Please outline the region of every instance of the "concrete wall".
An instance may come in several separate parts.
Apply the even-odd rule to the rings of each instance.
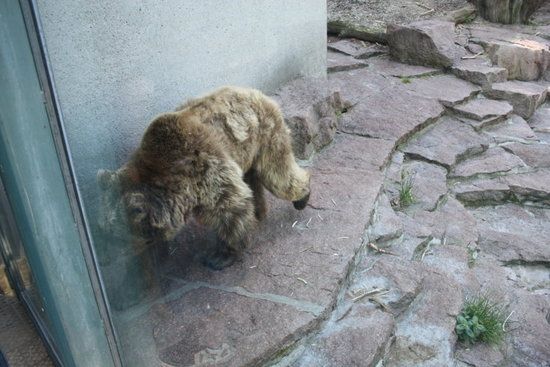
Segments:
[[[96,197],[95,175],[99,168],[117,168],[136,146],[147,123],[157,114],[172,109],[186,98],[198,95],[224,84],[251,86],[270,92],[286,81],[298,76],[320,76],[326,73],[326,0],[231,0],[124,0],[120,1],[56,0],[37,0],[38,8],[73,158],[82,191],[92,213]]]

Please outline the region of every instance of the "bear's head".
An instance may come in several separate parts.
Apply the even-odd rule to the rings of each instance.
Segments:
[[[122,237],[130,236],[147,242],[157,240],[170,240],[182,226],[185,220],[183,211],[177,205],[177,198],[168,191],[138,182],[127,166],[115,171],[102,170],[98,171],[97,178],[100,189],[100,210],[98,222],[101,229],[111,235]]]

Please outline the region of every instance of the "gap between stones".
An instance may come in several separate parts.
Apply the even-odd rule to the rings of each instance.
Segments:
[[[275,294],[267,293],[257,293],[251,292],[242,287],[236,286],[215,285],[204,282],[187,282],[178,278],[168,276],[168,278],[183,285],[179,289],[153,301],[141,304],[130,313],[125,313],[122,317],[123,321],[129,321],[146,313],[150,308],[156,304],[161,304],[170,302],[178,299],[190,292],[202,288],[206,288],[235,294],[252,299],[262,300],[294,307],[296,310],[309,313],[315,317],[321,317],[324,309],[323,306],[313,303]]]
[[[327,317],[320,320],[317,326],[313,329],[304,337],[295,341],[296,342],[284,348],[284,353],[280,352],[270,359],[263,365],[268,366],[286,366],[283,361],[287,359],[292,361],[300,357],[302,350],[324,330],[330,323],[337,322],[340,317],[335,313],[343,302],[353,274],[355,273],[357,266],[369,252],[367,246],[369,241],[366,237],[366,233],[369,227],[373,224],[373,220],[380,197],[384,192],[384,182],[382,182],[379,189],[374,205],[369,215],[369,219],[364,228],[362,242],[350,260],[347,266],[346,274],[341,281],[337,293],[336,297],[330,306]],[[393,157],[401,145],[405,144],[415,135],[437,123],[445,113],[445,109],[439,115],[428,119],[397,139],[381,170],[385,172],[388,168]],[[390,337],[382,349],[380,355],[375,359],[376,363],[384,359],[386,353],[393,342],[393,337]],[[375,138],[370,136],[365,136],[361,134],[350,133],[344,132],[338,129],[339,133],[358,136],[366,138]],[[420,288],[417,293],[408,305],[412,304],[420,292]],[[383,313],[388,311],[382,309]],[[395,331],[396,323],[393,331]]]

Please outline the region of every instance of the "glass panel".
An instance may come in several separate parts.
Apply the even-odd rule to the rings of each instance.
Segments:
[[[108,298],[125,366],[193,365],[195,353],[202,358],[197,346],[185,346],[194,333],[202,332],[201,338],[209,338],[208,331],[177,329],[186,316],[184,303],[200,281],[209,281],[220,274],[207,269],[202,262],[216,242],[215,236],[201,224],[190,220],[176,238],[164,242],[153,235],[144,241],[136,231],[129,231],[127,214],[130,206],[122,203],[121,189],[132,184],[100,172],[105,169],[116,170],[128,161],[139,144],[146,127],[157,114],[173,110],[186,99],[198,96],[225,84],[251,86],[270,92],[297,75],[319,76],[325,74],[326,32],[326,5],[320,0],[297,1],[287,0],[221,2],[217,1],[143,1],[99,2],[37,0],[46,45],[62,113],[66,136],[103,282]],[[210,289],[200,293],[204,302],[212,292],[218,300],[223,299],[223,291]],[[302,31],[303,24],[315,25],[313,33]],[[222,350],[211,352],[225,355],[227,344],[222,343]],[[129,200],[142,200],[139,194]],[[201,322],[198,315],[193,322]]]
[[[35,317],[61,360],[63,366],[112,366],[113,362],[83,256],[81,245],[67,193],[44,102],[44,97],[35,66],[20,4],[17,0],[0,1],[0,84],[2,89],[0,96],[0,224],[2,235],[2,248],[9,267],[14,270],[23,298],[35,312]]]

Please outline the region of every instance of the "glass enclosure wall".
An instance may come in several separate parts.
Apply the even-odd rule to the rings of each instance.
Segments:
[[[200,263],[204,253],[215,238],[198,223],[192,223],[172,241],[155,246],[137,241],[126,227],[125,213],[120,210],[120,182],[108,179],[98,182],[97,175],[102,170],[116,170],[128,161],[149,122],[157,115],[172,110],[186,99],[197,96],[223,85],[252,86],[269,93],[296,76],[322,76],[326,74],[326,3],[321,0],[273,0],[258,2],[243,0],[227,2],[213,1],[110,1],[36,0],[37,10],[41,23],[71,156],[93,243],[125,366],[133,367],[169,364],[191,365],[196,351],[184,350],[191,331],[179,330],[171,321],[185,318],[184,310],[172,304],[189,290],[188,280],[205,281],[214,274]]]
[[[0,1],[0,220],[1,252],[8,268],[20,291],[21,298],[29,308],[41,331],[50,344],[55,355],[63,366],[113,366],[113,359],[108,345],[103,321],[99,314],[98,307],[84,259],[79,234],[69,199],[46,107],[47,97],[42,87],[31,48],[31,39],[36,39],[34,34],[28,34],[22,8],[17,0]]]

